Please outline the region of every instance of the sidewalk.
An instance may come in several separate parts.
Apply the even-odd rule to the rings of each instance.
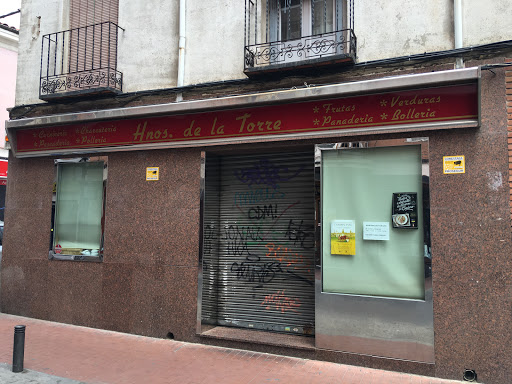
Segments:
[[[129,384],[133,383],[166,384],[261,384],[265,383],[322,384],[332,383],[341,384],[447,384],[460,382],[364,368],[318,361],[295,358],[160,339],[151,338],[74,326],[4,314],[0,314],[0,382],[4,383],[77,384],[81,382],[89,384]],[[25,362],[24,367],[29,373],[11,373],[13,335],[14,325],[26,324]]]
[[[88,384],[85,383],[69,379],[49,375],[39,372],[28,370],[25,369],[22,373],[13,373],[12,369],[10,364],[0,363],[0,383],[5,384]]]

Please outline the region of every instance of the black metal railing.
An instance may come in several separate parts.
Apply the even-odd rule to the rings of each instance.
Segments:
[[[245,47],[245,68],[257,67],[275,64],[289,63],[306,60],[330,57],[337,55],[347,55],[355,57],[356,45],[356,38],[352,30],[347,29],[328,33],[309,36],[294,40],[256,44]]]
[[[318,59],[342,59],[355,60],[357,47],[354,29],[354,0],[245,0],[245,28],[244,33],[245,41],[244,64],[245,70],[261,68],[274,65],[291,64],[299,65],[308,61]]]
[[[54,33],[43,36],[40,73],[40,89],[39,93],[41,100],[84,93],[105,92],[122,92],[122,73],[117,70],[117,60],[118,32],[121,27],[111,22],[105,22]]]

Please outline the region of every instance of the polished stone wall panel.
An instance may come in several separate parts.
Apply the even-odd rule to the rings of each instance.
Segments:
[[[173,265],[197,265],[198,243],[200,152],[197,148],[188,150],[168,150],[114,153],[109,156],[109,175],[107,193],[105,239],[105,263],[131,263]],[[146,181],[146,167],[159,167],[159,181]],[[190,259],[190,251],[196,252],[194,258]]]
[[[101,314],[101,316],[98,322],[98,327],[114,331],[130,333],[131,329],[131,321],[134,311],[139,310],[134,307],[133,282],[133,277],[135,266],[131,264],[104,263],[103,268]]]
[[[14,260],[10,257],[7,261],[2,260],[2,301],[1,310],[5,313],[11,313],[23,316],[35,317],[43,319],[47,319],[49,312],[49,300],[47,287],[48,267],[46,260],[42,260],[22,258]]]
[[[97,263],[52,260],[47,262],[48,266],[48,280],[46,287],[49,297],[48,304],[49,306],[47,319],[53,321],[64,322],[83,326],[98,327],[98,320],[101,314],[103,270],[102,264]]]
[[[134,271],[133,280],[134,293],[133,307],[137,309],[131,313],[131,333],[163,338],[172,337],[178,340],[193,340],[195,332],[194,324],[196,316],[197,298],[197,268],[183,267],[173,267],[157,265],[141,265]]]
[[[507,139],[505,100],[505,86],[503,70],[497,70],[492,73],[486,70],[482,74],[482,124],[479,129],[466,131],[438,132],[430,134],[431,166],[431,205],[433,289],[434,297],[436,376],[462,379],[463,368],[473,369],[477,372],[479,381],[499,383],[509,382],[512,370],[509,321],[511,317],[510,295],[506,294],[506,287],[511,284],[511,231],[508,211],[509,199]],[[466,173],[459,175],[442,175],[442,157],[449,155],[466,155]]]
[[[45,158],[41,159],[16,159],[10,155],[9,162],[9,176],[7,188],[4,235],[6,240],[3,244],[3,250],[2,261],[7,263],[11,260],[28,259],[34,259],[47,260],[50,238],[52,192],[55,173],[52,159]],[[46,248],[46,252],[40,251]]]

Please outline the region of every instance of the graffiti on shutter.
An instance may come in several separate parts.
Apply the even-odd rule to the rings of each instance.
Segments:
[[[314,260],[315,244],[314,181],[313,153],[276,154],[214,157],[206,155],[204,226],[203,231],[203,278],[202,311],[203,323],[303,334],[314,334]]]

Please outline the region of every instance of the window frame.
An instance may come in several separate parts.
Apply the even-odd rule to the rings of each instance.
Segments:
[[[54,159],[54,165],[55,169],[54,174],[54,181],[52,193],[52,207],[51,226],[49,250],[49,260],[55,260],[78,261],[83,261],[102,262],[104,254],[105,209],[106,207],[106,191],[108,175],[108,156],[96,156],[94,157],[84,157],[70,158]],[[71,254],[57,253],[55,251],[55,247],[56,245],[54,240],[55,228],[58,215],[57,205],[58,197],[59,167],[66,164],[93,163],[99,163],[103,163],[103,175],[102,198],[101,206],[102,208],[100,223],[101,230],[99,250],[98,255]]]
[[[314,34],[313,6],[314,0],[301,0],[299,4],[295,6],[300,8],[300,36],[295,38],[284,38],[282,34],[282,17],[283,7],[277,4],[282,0],[272,0],[270,4],[268,26],[270,38],[268,42],[284,42],[295,41],[314,36],[333,33],[344,28],[345,22],[344,18],[345,14],[346,3],[342,0],[332,0],[332,31],[326,31]]]

